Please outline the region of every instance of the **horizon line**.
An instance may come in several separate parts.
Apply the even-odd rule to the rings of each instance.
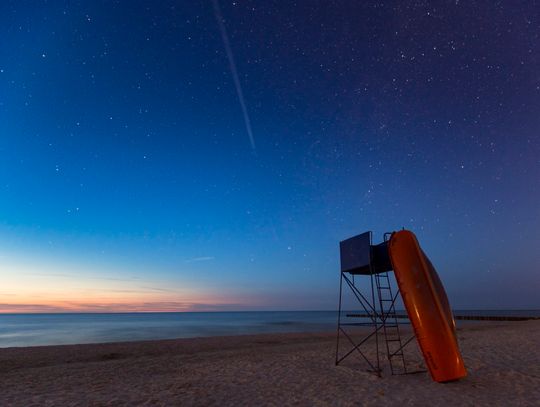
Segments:
[[[166,313],[235,313],[262,312],[340,312],[336,309],[328,310],[307,310],[303,309],[299,310],[284,310],[270,309],[268,310],[218,310],[184,311],[180,310],[174,311],[146,311],[142,310],[136,311],[111,311],[107,312],[99,311],[63,311],[41,312],[0,312],[0,316],[3,315],[49,315],[54,314],[58,315],[73,314],[148,314],[157,313],[161,314]],[[454,311],[540,311],[540,308],[474,308],[466,309],[468,308],[452,309]],[[342,312],[358,312],[354,310],[342,310]],[[395,311],[406,312],[405,308]]]

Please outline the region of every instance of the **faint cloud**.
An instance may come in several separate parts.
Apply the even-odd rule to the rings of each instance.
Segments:
[[[141,288],[149,291],[166,292],[176,292],[176,290],[163,288],[159,287],[141,287]]]
[[[112,277],[96,276],[91,276],[84,274],[79,274],[73,273],[75,274],[61,273],[40,273],[36,272],[34,273],[22,273],[20,274],[31,276],[53,277],[57,277],[73,279],[101,280],[108,281],[131,282],[141,280],[141,278],[137,277],[116,278]]]
[[[73,278],[74,276],[69,274],[63,273],[36,273],[32,272],[28,273],[27,272],[23,272],[22,275],[35,276],[54,277],[64,277]]]
[[[214,311],[237,311],[248,310],[249,306],[245,304],[235,303],[203,303],[179,301],[132,302],[124,302],[98,303],[82,302],[65,301],[53,304],[22,304],[0,303],[0,313],[88,313],[112,313],[135,312],[196,312],[205,311],[209,312]]]
[[[106,277],[88,277],[90,278],[98,280],[103,280],[116,281],[127,282],[141,280],[141,278],[137,277],[118,278]]]
[[[42,313],[65,312],[69,310],[64,307],[52,305],[36,304],[20,304],[0,303],[0,313]]]
[[[111,289],[101,288],[100,290],[105,292],[126,293],[145,294],[153,292],[159,292],[174,293],[177,291],[175,290],[170,289],[155,287],[146,287],[142,286],[135,289]]]
[[[216,257],[210,256],[204,256],[202,257],[197,257],[185,260],[185,263],[188,263],[201,262],[213,260]]]

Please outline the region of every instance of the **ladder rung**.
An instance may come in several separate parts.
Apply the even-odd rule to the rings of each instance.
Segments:
[[[379,286],[379,289],[390,289],[390,287],[388,286]]]
[[[399,342],[402,340],[400,339],[386,339],[386,342]]]

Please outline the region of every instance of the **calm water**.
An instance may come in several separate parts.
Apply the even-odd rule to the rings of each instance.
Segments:
[[[45,345],[145,340],[262,333],[318,331],[335,328],[337,315],[336,311],[322,312],[219,312],[153,313],[91,314],[0,314],[0,347]]]
[[[335,329],[337,315],[336,311],[309,311],[307,312],[208,312],[186,313],[134,313],[112,314],[0,314],[0,347],[107,342],[180,338],[209,336],[288,332],[310,332]],[[479,311],[455,311],[455,315],[531,315],[540,316],[540,311]],[[360,322],[357,318],[354,322]]]

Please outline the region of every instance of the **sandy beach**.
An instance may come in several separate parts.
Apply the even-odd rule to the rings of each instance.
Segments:
[[[349,358],[339,366],[334,366],[335,332],[311,334],[275,334],[84,345],[75,345],[0,349],[0,406],[103,406],[140,405],[149,406],[222,405],[304,405],[308,406],[345,405],[493,405],[539,406],[540,400],[540,321],[521,322],[488,322],[463,324],[458,331],[461,348],[469,374],[466,379],[441,385],[433,382],[427,372],[403,376],[391,376],[385,363],[382,379],[368,372],[365,365],[358,357]],[[411,367],[422,367],[422,360],[414,342],[407,350],[407,358]]]

